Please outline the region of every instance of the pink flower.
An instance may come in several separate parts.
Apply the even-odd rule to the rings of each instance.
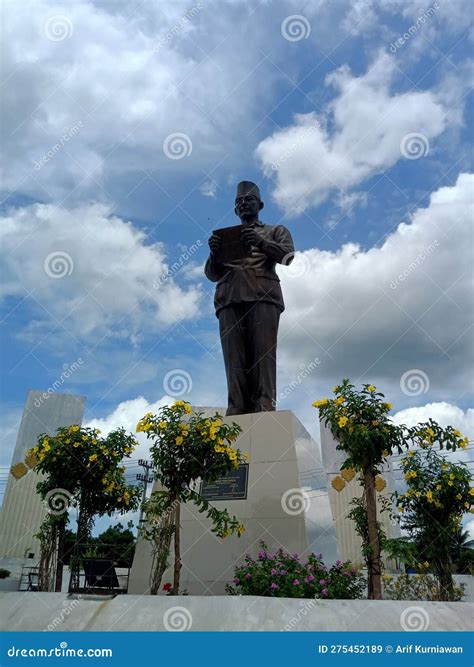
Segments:
[[[296,553],[292,555],[292,558],[295,560],[299,560],[299,558],[300,558],[298,554],[296,554]]]
[[[306,576],[305,583],[310,583],[315,580],[315,577],[312,575],[309,575],[307,578]]]
[[[240,584],[240,580],[237,578],[236,577],[233,581],[233,582],[235,585],[239,585]]]
[[[278,584],[277,584],[273,582],[272,583],[270,587],[271,589],[275,590],[279,588]]]
[[[259,552],[258,553],[258,558],[262,559],[266,558],[266,553],[265,551],[261,551]]]
[[[287,570],[283,569],[280,571],[280,575],[285,575],[287,572]]]
[[[323,588],[321,592],[323,597],[327,597],[329,593],[327,588]]]
[[[245,576],[246,579],[249,579],[253,576],[249,573],[247,573]]]
[[[277,574],[277,570],[273,568],[271,570],[271,575],[273,576]]]
[[[293,585],[300,585],[300,581],[297,579],[296,578],[293,582]]]
[[[338,560],[337,560],[335,564],[337,568],[338,567],[341,567],[342,565],[342,561]]]
[[[326,584],[326,580],[324,579],[320,579],[319,581],[319,585],[320,584],[324,586]]]

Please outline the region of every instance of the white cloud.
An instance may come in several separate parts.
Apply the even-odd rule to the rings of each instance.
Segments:
[[[455,404],[473,386],[469,371],[472,366],[472,302],[470,289],[474,175],[461,174],[453,187],[443,187],[432,193],[429,205],[414,211],[409,222],[400,224],[381,246],[364,250],[357,244],[349,243],[334,252],[313,248],[296,254],[293,265],[279,269],[286,306],[281,322],[279,342],[279,360],[289,377],[316,356],[321,359],[316,372],[305,384],[318,398],[317,385],[321,391],[346,376],[357,382],[370,381],[390,392],[390,400],[396,405],[413,405],[413,399],[399,389],[401,377],[408,370],[419,369],[428,374],[430,389],[429,400],[448,400]]]
[[[249,10],[233,5],[214,11],[210,3],[178,0],[172,3],[94,3],[81,0],[62,6],[47,0],[24,3],[7,0],[2,16],[5,114],[3,132],[3,151],[9,167],[4,176],[4,188],[8,191],[18,190],[42,201],[53,201],[67,194],[76,199],[115,193],[124,197],[143,177],[142,170],[170,170],[179,175],[213,166],[226,155],[237,140],[235,128],[239,126],[239,146],[246,140],[245,127],[251,128],[262,114],[261,105],[276,75],[268,67],[265,77],[258,76],[259,40],[252,37],[258,26],[247,27],[246,48],[242,49],[239,35],[234,28],[235,19]],[[164,140],[172,133],[184,133],[192,143],[192,152],[188,158],[169,160],[163,150]],[[78,126],[71,139],[61,139]],[[62,17],[53,24],[48,22],[58,15]],[[245,95],[240,87],[245,80]],[[123,174],[132,176],[123,181]]]
[[[192,285],[187,289],[182,289],[170,278],[156,290],[153,283],[168,272],[164,247],[160,242],[146,245],[146,235],[132,224],[112,215],[106,206],[97,204],[83,205],[70,210],[58,205],[34,205],[15,209],[1,218],[0,236],[2,240],[5,283],[0,294],[5,298],[11,296],[29,299],[41,322],[47,322],[49,328],[60,319],[74,335],[93,336],[96,344],[101,334],[108,333],[117,338],[140,340],[140,334],[156,330],[157,326],[170,325],[196,315],[200,296],[199,286]],[[30,323],[30,332],[37,335],[41,325],[33,319]]]
[[[443,428],[449,425],[460,430],[463,435],[468,437],[474,440],[474,409],[469,409],[465,411],[458,407],[445,402],[429,403],[425,405],[408,408],[397,412],[394,416],[394,421],[398,424],[404,424],[408,426],[413,426],[419,423],[424,422],[431,418],[438,422]]]
[[[276,188],[273,194],[275,201],[287,212],[296,215],[324,201],[332,191],[342,191],[341,195],[347,197],[347,191],[376,174],[384,171],[402,159],[401,143],[406,135],[417,133],[423,135],[434,151],[434,140],[445,130],[447,109],[432,91],[392,93],[391,86],[396,70],[396,60],[382,53],[364,75],[356,78],[345,64],[326,77],[326,83],[335,87],[338,94],[329,106],[330,125],[314,113],[296,114],[294,124],[276,132],[262,141],[255,151],[266,176],[276,173]]]
[[[217,183],[213,180],[208,180],[210,181],[205,181],[200,187],[199,189],[202,194],[207,197],[214,197],[216,196],[217,188]]]

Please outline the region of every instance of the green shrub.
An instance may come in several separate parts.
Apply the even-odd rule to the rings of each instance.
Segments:
[[[227,593],[233,595],[254,595],[272,597],[338,599],[354,599],[363,597],[366,591],[367,581],[351,563],[338,561],[329,568],[324,564],[321,554],[310,554],[304,564],[298,554],[291,555],[281,549],[274,553],[270,553],[266,544],[262,540],[256,560],[247,554],[244,564],[236,567],[233,585],[226,585]]]
[[[396,600],[410,600],[437,601],[444,600],[438,578],[432,574],[423,572],[418,574],[401,574],[396,577],[392,577],[388,575],[383,575],[384,585],[384,598]],[[454,594],[453,600],[458,601],[462,600],[465,590],[465,584],[455,585],[453,586]]]
[[[4,579],[9,577],[11,573],[9,570],[2,568],[0,568],[0,579]]]

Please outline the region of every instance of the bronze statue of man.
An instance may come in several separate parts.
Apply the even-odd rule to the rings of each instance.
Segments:
[[[293,260],[294,247],[290,232],[282,225],[271,226],[259,221],[259,211],[264,207],[258,186],[249,180],[238,183],[234,209],[241,221],[240,240],[244,249],[243,256],[219,261],[219,257],[224,255],[222,245],[225,241],[217,234],[213,233],[209,240],[210,254],[205,267],[205,273],[208,279],[217,283],[214,302],[218,319],[228,387],[228,402],[227,415],[233,415],[275,410],[276,400],[276,351],[279,320],[284,305],[280,282],[275,270],[276,263],[288,264]]]

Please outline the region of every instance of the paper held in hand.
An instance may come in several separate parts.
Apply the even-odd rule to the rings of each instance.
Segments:
[[[221,245],[219,249],[215,254],[217,262],[224,264],[243,259],[250,255],[250,250],[243,242],[241,238],[242,224],[230,227],[217,229],[212,232],[221,239]]]

